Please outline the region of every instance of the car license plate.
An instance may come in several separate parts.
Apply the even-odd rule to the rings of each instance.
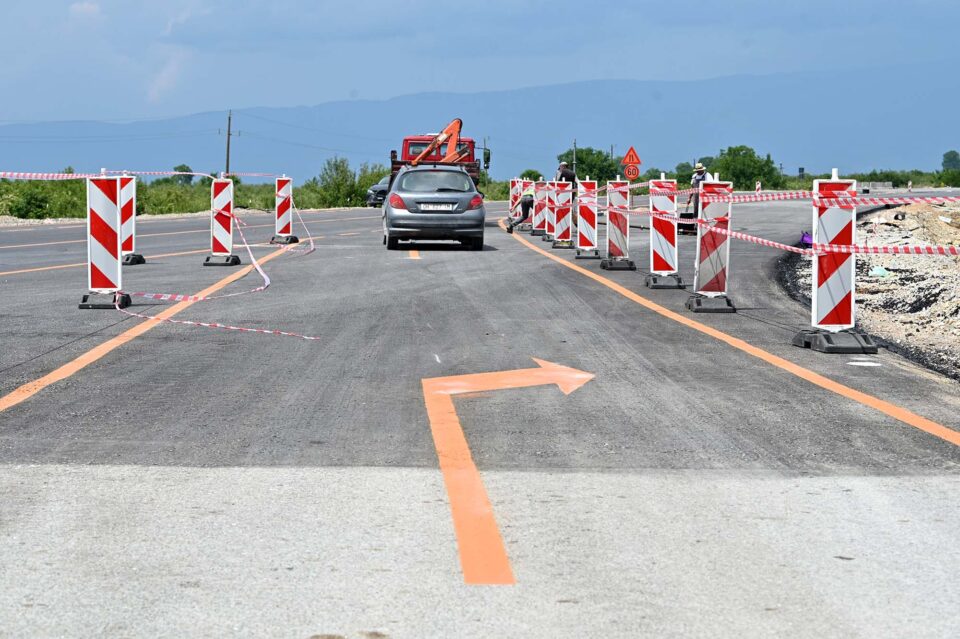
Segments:
[[[428,211],[450,211],[454,209],[456,205],[452,203],[421,203],[420,206],[421,210]]]

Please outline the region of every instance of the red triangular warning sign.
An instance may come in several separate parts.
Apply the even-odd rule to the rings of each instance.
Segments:
[[[640,165],[642,162],[637,153],[635,149],[631,146],[627,153],[623,158],[621,162],[622,165]]]

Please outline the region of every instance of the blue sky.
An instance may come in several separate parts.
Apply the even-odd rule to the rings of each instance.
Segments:
[[[174,0],[142,2],[112,0],[12,1],[3,3],[0,25],[0,122],[83,119],[129,120],[253,106],[295,106],[355,98],[376,99],[427,91],[471,92],[594,79],[696,79],[737,74],[759,74],[824,69],[826,85],[855,91],[851,69],[891,65],[943,65],[945,74],[957,71],[956,25],[960,23],[960,2],[941,0],[907,2],[731,0],[723,2],[576,2],[529,0],[456,2],[426,0],[276,1]],[[882,85],[903,78],[878,78]]]

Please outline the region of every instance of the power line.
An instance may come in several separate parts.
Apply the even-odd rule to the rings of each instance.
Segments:
[[[242,111],[238,111],[237,115],[248,117],[266,122],[297,129],[315,132],[328,135],[372,141],[392,143],[394,141],[383,138],[377,138],[352,134],[333,132],[320,129],[313,127],[285,122],[252,114]]]
[[[373,154],[368,152],[327,147],[306,143],[274,138],[257,134],[249,131],[245,131],[243,136],[258,139],[274,143],[314,149],[336,153],[350,154],[379,159],[383,160],[383,156]]]
[[[15,143],[60,143],[79,142],[83,143],[129,141],[140,141],[187,138],[192,137],[202,137],[210,135],[216,135],[219,131],[212,129],[194,131],[181,131],[162,134],[115,135],[93,136],[38,136],[16,135],[0,135],[0,141]]]

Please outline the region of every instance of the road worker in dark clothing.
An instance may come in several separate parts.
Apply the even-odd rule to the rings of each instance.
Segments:
[[[562,181],[572,183],[573,190],[576,191],[577,187],[577,178],[576,174],[569,166],[567,162],[562,161],[558,168],[554,181]]]
[[[701,163],[697,161],[690,183],[691,186],[695,191],[688,196],[687,205],[687,212],[680,214],[681,218],[693,219],[696,217],[699,205],[699,189],[702,182],[713,180],[713,176],[707,172],[705,166]],[[679,234],[687,234],[696,235],[696,225],[692,223],[687,224],[681,223],[677,225]],[[689,212],[691,201],[693,204],[693,213]]]

